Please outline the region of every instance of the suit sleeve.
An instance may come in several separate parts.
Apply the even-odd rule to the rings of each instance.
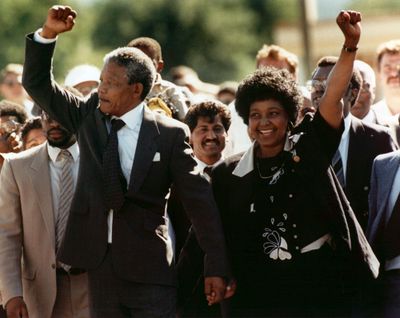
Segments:
[[[21,264],[22,248],[22,229],[21,210],[19,190],[15,179],[13,170],[9,160],[6,158],[1,172],[0,181],[0,291],[4,305],[12,298],[18,296],[22,296]]]
[[[377,193],[378,189],[377,178],[377,172],[376,172],[378,164],[376,158],[373,163],[372,171],[371,176],[371,182],[368,200],[369,204],[369,211],[368,222],[366,232],[366,236],[370,243],[372,244],[371,239],[372,239],[371,235],[372,225],[374,222],[376,218],[377,214]]]
[[[54,77],[52,73],[52,58],[55,47],[55,43],[47,44],[40,43],[33,40],[33,34],[29,34],[26,38],[26,44],[25,59],[22,83],[28,93],[36,103],[54,119],[71,132],[74,133],[78,130],[82,119],[97,107],[98,101],[97,94],[94,94],[86,101],[65,90],[54,81]]]
[[[200,246],[205,253],[204,270],[205,276],[214,276],[227,277],[228,273],[228,268],[225,241],[221,224],[220,217],[212,192],[211,185],[194,169],[196,163],[192,156],[192,150],[188,143],[188,135],[181,127],[177,132],[171,160],[171,171],[174,184],[183,204],[185,210],[192,224]]]

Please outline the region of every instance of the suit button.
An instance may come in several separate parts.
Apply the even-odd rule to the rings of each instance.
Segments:
[[[363,190],[366,191],[370,190],[369,189],[369,187],[368,186],[364,186]]]
[[[55,269],[57,267],[55,266],[57,265],[53,264],[51,265],[52,269]]]

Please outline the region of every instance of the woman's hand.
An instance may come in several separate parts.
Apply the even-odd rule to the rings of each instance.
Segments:
[[[341,11],[338,15],[336,21],[338,25],[345,37],[344,46],[348,48],[356,48],[358,44],[360,38],[361,32],[361,14],[360,12],[348,10],[349,11]]]

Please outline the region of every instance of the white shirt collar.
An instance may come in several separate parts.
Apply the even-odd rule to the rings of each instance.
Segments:
[[[194,157],[195,161],[197,162],[198,168],[201,172],[202,171],[208,166],[211,166],[207,164],[196,157]],[[218,161],[211,165],[213,167],[217,166],[217,165],[223,161],[224,161],[224,157],[222,155],[221,157]]]
[[[242,177],[254,170],[254,152],[255,142],[257,141],[253,141],[252,145],[250,147],[243,155],[239,161],[237,165],[233,171],[232,174],[239,177]],[[293,140],[292,142],[290,136],[286,135],[286,139],[283,151],[290,151],[293,147]],[[295,139],[296,144],[298,140],[298,136],[293,136],[291,137]]]
[[[136,127],[138,123],[141,123],[143,115],[145,102],[143,102],[138,105],[129,111],[122,115],[119,119],[123,120],[126,125],[128,128],[133,129]],[[113,116],[111,117],[113,118],[117,118],[119,117]]]
[[[343,131],[341,139],[346,139],[349,133],[351,125],[351,121],[353,116],[352,116],[350,112],[347,117],[344,118],[344,131]]]
[[[50,146],[47,142],[47,146],[48,154],[52,162],[56,162],[57,160],[57,158],[62,149],[57,147]],[[77,143],[76,141],[73,145],[66,149],[67,150],[70,152],[73,158],[74,162],[76,162],[79,158],[79,148]]]

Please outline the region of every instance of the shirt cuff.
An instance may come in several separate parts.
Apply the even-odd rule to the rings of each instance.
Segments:
[[[58,36],[56,38],[50,39],[42,37],[40,34],[42,30],[42,28],[39,28],[34,34],[34,38],[33,36],[34,41],[40,43],[45,44],[49,44],[55,42],[57,40]]]

